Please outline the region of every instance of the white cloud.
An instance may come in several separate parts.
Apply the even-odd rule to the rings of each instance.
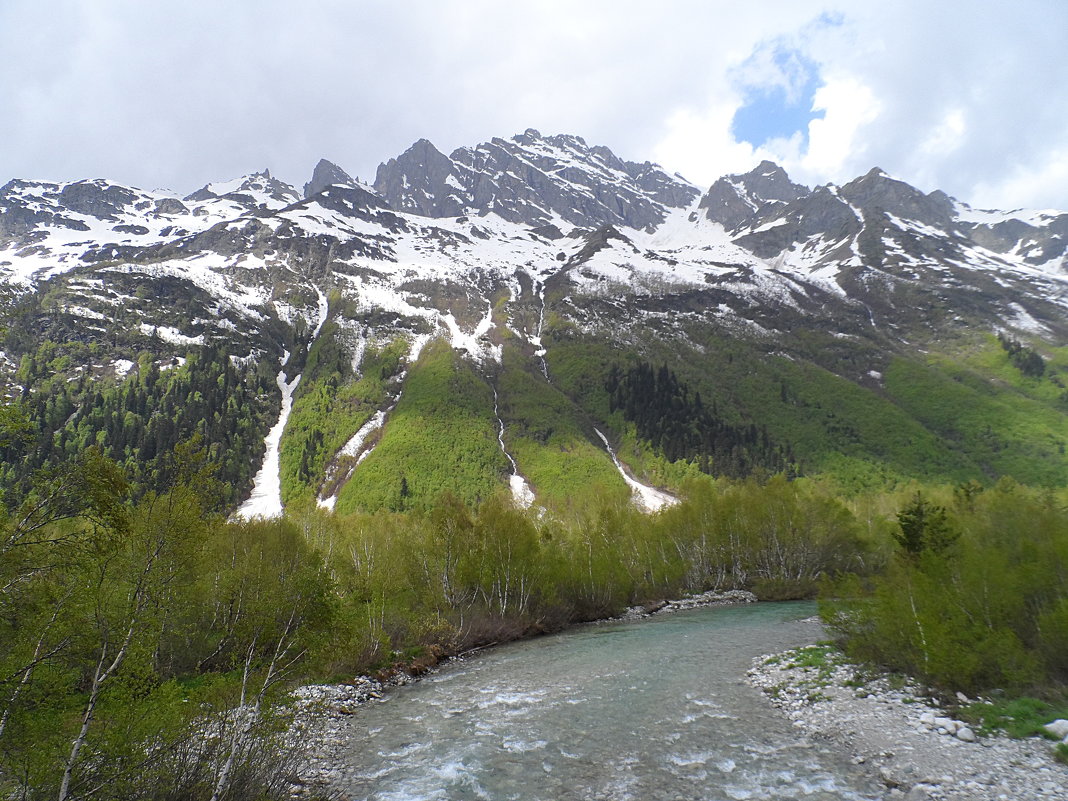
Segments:
[[[927,191],[940,187],[964,200],[1002,206],[1053,205],[1068,208],[1068,184],[1063,175],[1064,142],[1068,140],[1068,60],[1062,58],[1061,34],[1068,29],[1068,4],[1051,0],[1024,0],[1014,7],[949,0],[936,4],[914,0],[875,4],[843,1],[826,5],[842,14],[830,22],[819,14],[823,4],[801,4],[813,17],[781,39],[819,65],[823,83],[812,107],[826,113],[809,124],[809,146],[801,153],[799,137],[769,141],[744,164],[738,165],[747,151],[729,135],[731,98],[713,97],[672,115],[656,148],[665,161],[692,163],[702,170],[728,164],[735,170],[746,169],[770,150],[795,179],[811,184],[846,181],[877,165]],[[768,33],[726,68],[772,84],[783,80],[764,56],[777,40]],[[715,144],[720,156],[701,156],[693,145],[699,140]]]
[[[665,124],[666,132],[653,149],[652,158],[670,171],[678,172],[696,185],[706,188],[719,176],[747,169],[761,159],[749,143],[736,141],[730,134],[731,120],[739,102],[731,99],[703,111],[697,111],[691,108],[680,108],[670,115]]]
[[[498,0],[371,2],[260,0],[253,4],[191,0],[170,4],[115,0],[0,1],[0,45],[6,60],[0,75],[0,183],[14,176],[68,179],[101,175],[143,187],[169,186],[181,191],[266,166],[287,180],[302,183],[323,155],[367,180],[378,165],[424,135],[445,150],[534,127],[547,133],[574,132],[632,159],[652,158],[702,184],[723,173],[748,169],[763,157],[777,158],[807,183],[846,180],[876,165],[926,190],[941,188],[971,203],[1005,191],[997,206],[1068,205],[1068,185],[1061,168],[1068,131],[1068,60],[1062,56],[1068,5],[1061,0],[1023,0],[1010,4],[917,0],[771,0],[746,6],[724,0],[682,0],[660,5],[641,0],[503,3]],[[735,86],[744,64],[751,80],[786,80],[783,76],[757,74],[769,43],[783,41],[818,65],[825,85],[816,98],[826,118],[812,121],[805,153],[796,137],[754,149],[730,136],[732,114],[744,99]]]
[[[1000,175],[989,181],[984,180],[976,184],[968,201],[973,207],[1011,209],[1021,207],[1040,209],[1068,209],[1065,199],[1065,189],[1068,185],[1068,146],[1047,151],[1038,165],[1019,165],[1006,175]]]
[[[813,108],[824,112],[824,117],[811,120],[808,127],[809,143],[806,152],[793,159],[787,159],[786,167],[797,172],[797,177],[811,183],[840,182],[856,176],[851,170],[853,164],[867,156],[867,145],[859,133],[867,126],[878,120],[881,105],[870,88],[849,75],[831,79],[815,93]]]
[[[925,157],[933,160],[942,159],[960,148],[965,140],[967,129],[965,110],[959,106],[946,111],[941,120],[920,145],[920,150]]]

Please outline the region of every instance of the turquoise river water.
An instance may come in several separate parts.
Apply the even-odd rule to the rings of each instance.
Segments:
[[[701,608],[635,622],[589,625],[560,634],[495,648],[456,663],[414,685],[391,692],[386,701],[363,706],[349,721],[349,742],[335,789],[346,799],[404,800],[419,799],[550,801],[589,799],[652,801],[738,801],[742,799],[879,799],[883,790],[832,746],[807,739],[743,677],[754,657],[811,642],[820,635],[812,604],[765,604]]]

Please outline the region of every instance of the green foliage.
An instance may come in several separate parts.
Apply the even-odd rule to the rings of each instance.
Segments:
[[[763,485],[751,479],[745,482],[721,482],[714,492],[697,484],[684,503],[661,512],[654,520],[660,536],[681,558],[685,568],[684,587],[691,591],[748,587],[767,600],[814,597],[821,577],[864,568],[868,549],[856,520],[841,503],[807,483],[776,476]]]
[[[468,363],[441,340],[428,343],[416,364],[411,366],[400,397],[373,452],[360,465],[338,496],[337,509],[340,514],[358,510],[428,508],[442,492],[452,491],[466,503],[474,504],[493,495],[502,487],[509,465],[498,443],[491,388]],[[408,495],[402,497],[402,481]]]
[[[1011,362],[1022,374],[1035,378],[1040,378],[1045,373],[1046,365],[1042,356],[1035,350],[1022,344],[1018,341],[1003,334],[999,334],[998,339],[1003,349],[1007,354]]]
[[[8,451],[19,450],[21,446],[26,444],[32,439],[33,426],[24,408],[19,405],[5,403],[0,406],[0,448]]]
[[[629,498],[629,491],[609,457],[598,441],[589,418],[576,404],[542,376],[524,369],[526,359],[513,345],[505,344],[503,351],[503,368],[497,380],[499,414],[505,425],[504,437],[506,446],[517,462],[521,473],[533,487],[541,504],[558,509],[579,508],[593,497],[607,493],[616,498]]]
[[[85,358],[77,343],[61,346],[45,341],[35,355],[23,358],[23,379],[28,389],[21,404],[27,423],[16,427],[19,437],[0,436],[0,487],[4,487],[9,507],[30,492],[29,479],[39,469],[63,470],[63,465],[91,446],[99,446],[104,454],[121,465],[137,496],[168,484],[174,477],[168,474],[171,454],[177,443],[196,435],[202,438],[226,488],[217,499],[221,508],[231,508],[250,490],[254,468],[262,457],[264,436],[277,414],[277,389],[274,376],[261,366],[238,367],[221,348],[207,347],[188,354],[184,365],[162,371],[148,355],[140,360],[138,369],[124,380],[113,384],[93,379],[83,370],[72,381],[61,368],[73,352]],[[11,419],[3,428],[11,434]],[[63,349],[64,357],[54,356]]]
[[[952,530],[948,522],[946,510],[927,501],[918,491],[911,503],[897,514],[898,527],[900,530],[893,533],[894,538],[906,555],[913,558],[917,557],[926,550],[941,553],[959,538],[959,533]]]
[[[378,348],[369,346],[361,361],[359,377],[351,376],[350,359],[335,341],[336,331],[329,323],[312,347],[281,442],[280,459],[282,498],[286,504],[311,501],[324,490],[331,496],[336,488],[335,482],[348,476],[347,465],[341,465],[338,453],[346,443],[376,411],[385,407],[390,394],[399,390],[399,375],[407,343],[401,339]]]
[[[1002,732],[1013,738],[1023,738],[1035,736],[1049,736],[1042,727],[1053,720],[1068,717],[1068,703],[1063,700],[1059,703],[1026,696],[967,704],[959,709],[957,714],[960,719],[976,725],[980,735]]]
[[[788,668],[802,668],[807,675],[800,682],[808,691],[806,695],[809,702],[829,700],[827,696],[818,691],[831,683],[835,668],[844,661],[844,656],[838,649],[827,643],[818,644],[788,651],[784,656]]]
[[[309,509],[298,522],[311,543],[328,558],[339,592],[331,645],[323,651],[322,669],[331,674],[390,667],[400,653],[446,653],[618,613],[631,604],[713,589],[748,587],[783,598],[811,597],[821,577],[864,567],[867,549],[855,520],[839,502],[821,494],[813,484],[775,479],[767,483],[722,481],[715,486],[702,477],[682,503],[653,517],[637,511],[626,496],[607,494],[550,514],[515,509],[502,491],[473,508],[449,492],[418,513],[354,513],[342,518]]]
[[[833,657],[839,653],[831,644],[817,644],[797,649],[790,654],[790,661],[788,666],[792,668],[803,667],[810,667],[822,670],[832,667],[834,662]]]
[[[277,695],[303,656],[318,647],[332,622],[335,598],[323,563],[291,523],[279,521],[228,526],[211,514],[221,490],[203,449],[194,444],[175,447],[168,470],[172,482],[135,499],[116,465],[92,450],[76,463],[42,473],[36,483],[34,513],[0,523],[0,783],[4,797],[106,798],[209,798],[217,790],[226,798],[285,797],[283,745],[278,738]]]
[[[1023,375],[1011,365],[993,335],[946,346],[946,352],[889,358],[866,352],[860,344],[800,335],[793,344],[800,356],[788,359],[700,326],[684,331],[697,347],[691,350],[680,348],[678,339],[663,341],[647,338],[636,353],[564,329],[548,331],[550,376],[583,411],[600,421],[613,420],[610,392],[604,388],[614,363],[625,374],[639,363],[662,364],[690,391],[690,407],[699,392],[703,407],[721,424],[745,433],[753,427],[792,454],[798,472],[835,480],[843,493],[855,494],[895,487],[910,480],[989,483],[1004,475],[1029,484],[1057,486],[1068,482],[1068,416],[1068,394],[1062,378],[1068,368],[1068,354],[1053,348],[1042,380]],[[616,412],[616,431],[624,429],[624,414]],[[831,371],[849,368],[842,376]]]
[[[825,617],[851,655],[920,677],[931,684],[972,693],[995,687],[1023,689],[1068,680],[1068,667],[1064,655],[1068,640],[1068,512],[1046,495],[1003,480],[993,490],[962,496],[963,502],[954,508],[948,526],[962,533],[952,548],[944,551],[923,547],[909,559],[891,561],[885,573],[871,579],[869,588],[856,579],[844,581],[830,590],[839,599],[825,604]]]
[[[990,381],[981,374],[937,356],[931,356],[929,365],[903,359],[895,360],[885,374],[887,393],[904,409],[941,440],[941,448],[948,454],[953,454],[963,468],[944,474],[954,481],[1009,476],[1028,484],[1058,486],[1068,481],[1068,461],[1063,453],[1068,438],[1068,417],[1050,401],[1041,398],[1034,392]]]
[[[624,419],[635,424],[638,436],[648,441],[652,448],[671,462],[683,460],[695,461],[702,472],[744,478],[756,470],[768,473],[784,472],[793,460],[789,453],[769,440],[766,427],[729,425],[703,404],[700,392],[692,393],[690,387],[665,365],[657,369],[643,361],[625,371],[615,364],[609,370],[604,387],[610,395],[609,411],[622,410]]]

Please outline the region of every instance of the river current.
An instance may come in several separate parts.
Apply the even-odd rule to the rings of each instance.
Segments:
[[[349,744],[342,758],[341,777],[333,788],[349,799],[454,799],[527,800],[601,799],[738,801],[742,799],[881,799],[880,789],[842,753],[806,738],[743,679],[754,657],[811,642],[820,635],[811,604],[763,604],[695,609],[638,622],[591,625],[557,635],[499,647],[455,663],[414,685],[391,692],[385,701],[365,706],[349,719]]]

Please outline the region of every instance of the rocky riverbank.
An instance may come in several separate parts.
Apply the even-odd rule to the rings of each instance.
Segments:
[[[795,725],[814,738],[835,741],[852,754],[855,762],[869,767],[887,787],[886,798],[913,801],[1033,801],[1068,798],[1068,767],[1053,760],[1053,742],[1037,738],[1014,740],[1004,736],[981,736],[916,687],[887,676],[868,677],[828,648],[818,647],[758,658],[746,678],[764,692]]]
[[[653,615],[701,607],[753,603],[758,601],[757,596],[746,590],[730,590],[722,592],[711,591],[677,600],[663,600],[648,604],[628,608],[622,615],[610,620],[630,620],[639,619]]]

